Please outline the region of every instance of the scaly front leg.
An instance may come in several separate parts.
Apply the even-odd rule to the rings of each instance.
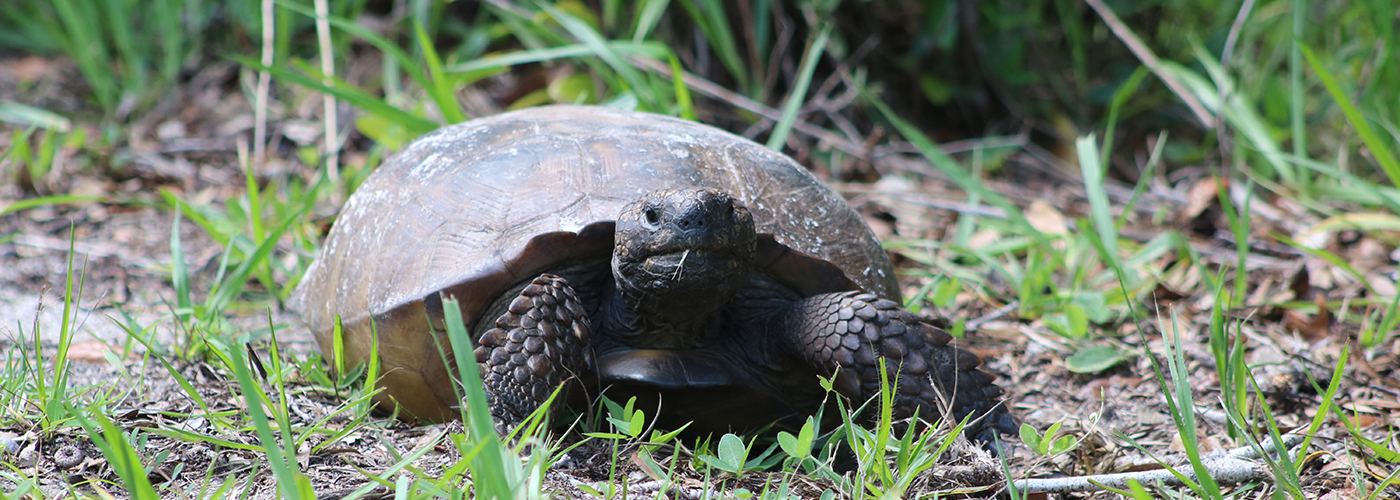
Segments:
[[[578,376],[593,368],[594,362],[590,339],[590,325],[583,306],[568,283],[561,277],[546,274],[536,278],[521,291],[495,323],[495,327],[482,334],[474,353],[480,368],[484,386],[498,431],[503,433],[516,426],[546,401],[556,388],[565,383],[576,385]],[[566,401],[569,386],[562,395]]]
[[[852,291],[813,296],[798,302],[775,318],[774,325],[788,336],[784,342],[797,348],[797,354],[827,376],[837,372],[836,389],[859,404],[879,394],[881,379],[878,359],[884,357],[888,378],[893,383],[897,379],[893,410],[895,418],[920,417],[931,420],[939,418],[945,408],[959,421],[969,415],[979,420],[966,429],[968,435],[979,441],[990,442],[996,432],[1013,433],[1017,426],[1001,402],[1002,390],[994,384],[992,375],[977,369],[982,362],[976,355],[949,345],[952,338],[947,332],[919,321],[918,317],[893,302],[865,292]]]

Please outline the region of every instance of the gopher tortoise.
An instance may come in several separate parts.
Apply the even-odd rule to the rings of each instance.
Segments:
[[[450,126],[420,138],[387,161],[351,196],[289,304],[301,314],[329,358],[336,317],[342,319],[345,362],[367,362],[375,334],[383,372],[378,403],[397,404],[402,414],[419,421],[442,421],[459,415],[459,400],[446,359],[453,359],[442,318],[443,296],[458,299],[498,428],[520,423],[563,383],[575,405],[601,393],[621,402],[635,396],[650,415],[659,406],[658,424],[672,429],[691,421],[690,431],[719,432],[798,422],[817,411],[826,396],[818,377],[833,377],[837,392],[861,404],[880,393],[880,357],[897,388],[894,409],[896,417],[976,416],[969,434],[984,440],[1015,427],[1000,401],[1001,392],[975,355],[949,345],[952,337],[899,307],[900,295],[888,258],[869,228],[845,201],[791,159],[748,140],[705,125],[653,114],[584,106],[551,106],[511,112]]]

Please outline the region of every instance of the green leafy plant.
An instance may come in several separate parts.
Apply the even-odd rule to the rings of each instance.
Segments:
[[[766,469],[774,464],[773,453],[778,446],[774,444],[752,458],[749,458],[757,441],[755,437],[746,445],[743,439],[733,433],[725,433],[720,439],[713,454],[705,453],[702,447],[696,458],[707,466],[732,474],[738,478],[748,471]]]
[[[1044,434],[1037,432],[1035,428],[1028,424],[1022,424],[1019,431],[1022,442],[1033,451],[1040,455],[1056,455],[1073,450],[1077,443],[1073,436],[1067,435],[1057,435],[1064,422],[1056,422],[1047,429]]]

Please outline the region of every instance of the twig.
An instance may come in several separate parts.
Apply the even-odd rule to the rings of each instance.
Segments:
[[[255,114],[254,151],[253,157],[256,164],[261,165],[266,161],[267,102],[270,85],[270,71],[262,70],[259,74],[255,98]],[[263,0],[261,8],[263,33],[262,42],[262,55],[261,62],[264,67],[269,67],[273,64],[275,35],[273,0]]]
[[[1100,491],[1105,487],[1127,489],[1129,480],[1135,480],[1142,484],[1157,483],[1167,486],[1182,486],[1182,481],[1170,470],[1165,468],[1145,471],[1060,478],[1035,478],[1012,481],[1018,491],[1029,493],[1056,493],[1090,491]],[[1258,458],[1258,452],[1251,447],[1242,447],[1227,452],[1224,457],[1206,460],[1202,463],[1208,474],[1219,483],[1237,483],[1257,479],[1268,479],[1272,477],[1266,468],[1250,459]],[[1285,447],[1290,447],[1302,441],[1303,436],[1295,434],[1282,436]],[[1194,470],[1184,469],[1176,471],[1193,481],[1197,478]],[[1272,442],[1265,442],[1260,445],[1264,453],[1272,453],[1275,449]]]
[[[1128,489],[1130,480],[1135,480],[1141,484],[1159,483],[1165,486],[1183,486],[1183,482],[1166,468],[1146,471],[1060,478],[1039,478],[1018,480],[1014,482],[1018,491],[1029,493],[1057,493],[1091,491],[1099,491],[1105,488]],[[1221,459],[1205,460],[1203,464],[1208,474],[1218,482],[1230,484],[1271,477],[1264,469],[1254,462],[1245,460],[1226,457]],[[1177,472],[1194,481],[1196,477],[1194,470],[1186,469]]]
[[[1273,441],[1269,440],[1260,443],[1259,451],[1252,447],[1248,446],[1236,448],[1227,452],[1227,456],[1231,458],[1242,459],[1255,459],[1260,458],[1260,451],[1266,454],[1276,453],[1277,450]],[[1306,437],[1302,435],[1289,433],[1281,436],[1281,440],[1285,448],[1291,448],[1301,443]]]
[[[336,98],[332,93],[323,93],[324,130],[323,135],[326,158],[326,167],[331,184],[338,186],[340,177],[338,160],[339,146],[337,139],[338,126],[337,121],[338,116]],[[335,73],[330,34],[328,4],[327,0],[315,0],[316,26],[323,81],[327,86],[332,85]],[[334,192],[340,192],[337,188]]]
[[[1150,48],[1145,45],[1116,15],[1102,0],[1085,0],[1100,16],[1118,38],[1123,41],[1139,60],[1151,70],[1157,77],[1163,81],[1172,92],[1182,99],[1206,128],[1215,128],[1215,120],[1213,116],[1185,85],[1168,73]]]
[[[1014,300],[998,308],[983,316],[967,321],[964,325],[965,331],[976,331],[983,324],[1001,317],[1015,310],[1020,305],[1018,300]]]

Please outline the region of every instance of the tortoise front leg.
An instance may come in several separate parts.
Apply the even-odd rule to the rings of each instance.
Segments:
[[[545,273],[525,286],[495,323],[495,327],[482,334],[474,353],[480,368],[492,415],[500,432],[504,433],[521,422],[546,401],[556,388],[565,383],[577,384],[578,376],[593,368],[593,353],[590,343],[590,325],[583,306],[565,279]],[[567,400],[568,386],[559,401]]]
[[[968,435],[982,441],[990,441],[996,431],[1015,432],[1016,425],[999,400],[1003,390],[993,384],[992,375],[977,369],[982,362],[976,355],[949,345],[952,337],[944,331],[919,321],[918,317],[893,302],[865,292],[853,291],[818,295],[800,301],[777,317],[779,328],[789,336],[784,342],[797,348],[798,355],[827,377],[836,372],[836,388],[843,395],[859,403],[879,395],[881,381],[878,358],[884,357],[889,381],[898,381],[892,410],[896,418],[921,417],[935,421],[946,408],[958,422],[970,414],[980,420],[967,429]]]

